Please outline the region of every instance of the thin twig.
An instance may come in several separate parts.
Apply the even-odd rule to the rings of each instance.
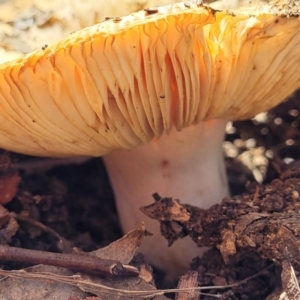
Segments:
[[[60,250],[64,253],[68,253],[73,252],[73,249],[70,242],[60,235],[56,231],[40,222],[31,218],[17,214],[13,212],[9,212],[11,217],[16,219],[16,220],[30,224],[30,225],[40,229],[45,232],[48,233],[53,236],[59,240],[59,244],[61,245]]]
[[[78,271],[108,275],[108,274],[117,276],[124,275],[138,275],[137,271],[125,269],[123,265],[119,262],[110,260],[102,259],[96,256],[87,254],[86,255],[80,254],[65,254],[34,250],[12,247],[0,245],[0,260],[16,261],[37,264],[41,264],[67,268]]]

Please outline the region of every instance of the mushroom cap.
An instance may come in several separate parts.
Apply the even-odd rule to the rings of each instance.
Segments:
[[[169,131],[174,127],[178,130],[211,119],[227,119],[234,120],[250,118],[261,111],[265,111],[277,105],[300,86],[300,50],[300,21],[298,8],[290,6],[293,1],[283,2],[262,3],[236,10],[216,10],[195,1],[144,10],[125,17],[110,19],[72,34],[60,42],[43,50],[38,50],[19,59],[0,65],[0,147],[25,154],[44,156],[59,156],[84,155],[101,156],[115,149],[131,149]]]

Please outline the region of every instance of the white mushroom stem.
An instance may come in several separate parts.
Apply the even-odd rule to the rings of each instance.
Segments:
[[[117,207],[122,227],[125,232],[137,227],[143,220],[148,230],[155,235],[145,238],[142,244],[141,251],[151,263],[174,274],[182,273],[189,265],[192,258],[202,253],[188,237],[174,243],[173,247],[167,247],[167,241],[160,235],[159,222],[150,219],[140,212],[140,207],[153,202],[152,193],[157,192],[163,197],[174,197],[180,199],[181,203],[186,203],[200,207],[207,208],[216,203],[229,194],[222,152],[222,145],[226,124],[226,120],[212,120],[185,129],[180,132],[173,130],[170,134],[154,140],[131,151],[117,150],[105,156],[104,160],[109,174],[116,198]]]

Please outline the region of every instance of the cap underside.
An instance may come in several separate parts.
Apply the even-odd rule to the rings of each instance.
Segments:
[[[300,60],[300,20],[294,7],[284,14],[279,2],[259,5],[260,9],[245,8],[232,11],[217,11],[196,2],[188,2],[142,11],[123,18],[115,18],[74,33],[59,43],[0,66],[0,147],[27,154],[48,156],[89,155],[99,156],[118,148],[131,149],[169,131],[173,127],[180,130],[190,125],[212,119],[244,119],[274,107],[300,86],[299,64]],[[270,14],[270,8],[274,6],[274,11]]]

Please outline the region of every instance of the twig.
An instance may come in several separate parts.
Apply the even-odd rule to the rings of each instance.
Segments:
[[[70,242],[56,232],[56,231],[40,222],[28,217],[17,214],[13,212],[10,212],[10,216],[13,218],[14,218],[19,221],[27,223],[35,227],[40,229],[45,232],[50,234],[59,240],[59,244],[61,245],[60,250],[64,253],[69,253],[73,252],[73,249]]]
[[[67,268],[78,271],[101,274],[118,276],[122,275],[126,275],[137,276],[138,272],[133,269],[125,269],[123,265],[119,262],[115,261],[102,259],[96,256],[87,254],[86,255],[80,254],[65,254],[34,250],[25,249],[19,248],[0,245],[0,260],[16,261],[37,264],[42,264],[55,266]]]

